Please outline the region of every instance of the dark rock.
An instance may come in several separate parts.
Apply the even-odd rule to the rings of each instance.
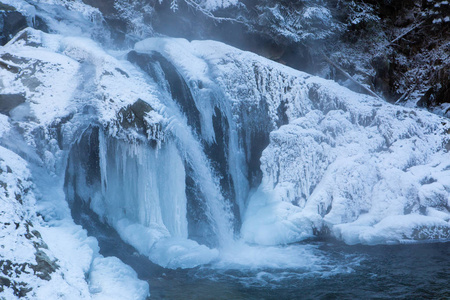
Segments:
[[[419,226],[412,231],[411,237],[405,236],[405,239],[422,240],[429,240],[436,239],[434,240],[444,239],[448,239],[450,236],[450,227],[438,225],[439,226]]]
[[[7,286],[9,287],[11,283],[11,282],[8,278],[1,276],[0,277],[0,291],[1,291],[3,286]]]
[[[377,56],[373,58],[371,64],[376,72],[373,82],[375,89],[383,94],[387,99],[390,94],[391,90],[391,80],[392,76],[391,71],[391,64],[389,60],[386,56],[382,55],[381,56]]]
[[[26,46],[37,47],[41,46],[41,44],[36,42],[29,38],[30,33],[29,30],[24,30],[15,38],[15,42],[20,41],[24,41]],[[22,63],[28,61],[30,61],[29,60],[22,58],[16,57],[13,59],[16,60],[15,63]],[[8,56],[15,57],[11,55],[12,54],[7,53],[2,56]],[[48,31],[48,27],[43,29],[47,29]],[[43,25],[41,24],[40,26],[42,27]],[[13,60],[9,59],[10,60],[14,62]]]
[[[35,265],[31,265],[30,264],[31,270],[32,268],[36,276],[44,280],[45,280],[49,281],[51,278],[50,274],[56,271],[56,270],[59,266],[46,255],[42,250],[38,249],[36,250],[35,256],[37,264]]]
[[[115,1],[113,0],[83,0],[84,3],[99,9],[102,14],[105,15],[111,15],[117,13],[117,10],[115,6]]]
[[[83,178],[77,180],[84,180],[86,185],[90,186],[94,186],[99,185],[101,179],[99,145],[99,128],[91,126],[85,130],[81,137],[73,147],[72,146],[71,158],[75,159],[79,165],[75,167],[80,167],[84,169]],[[73,179],[67,174],[66,174],[66,181]],[[69,160],[68,164],[73,164],[72,160]]]
[[[42,18],[38,16],[35,16],[34,24],[34,28],[44,32],[47,33],[49,33],[49,28],[48,26]]]
[[[5,53],[0,56],[0,58],[3,60],[10,62],[14,64],[22,64],[30,62],[31,59],[20,57],[10,53]],[[17,38],[19,38],[26,35],[21,34],[21,36]]]
[[[0,94],[0,113],[4,114],[9,116],[10,111],[15,108],[21,104],[25,102],[26,99],[24,94]]]
[[[20,70],[21,69],[13,65],[9,64],[6,62],[0,61],[0,68],[5,69],[13,73],[18,73]]]
[[[135,51],[131,51],[127,56],[127,59],[131,62],[137,65],[156,81],[160,83],[162,88],[169,88],[168,91],[173,99],[178,103],[181,109],[188,119],[188,123],[200,136],[201,130],[200,113],[195,104],[195,102],[188,85],[174,65],[158,52],[144,53],[139,53]],[[165,78],[159,78],[161,70]],[[167,83],[164,82],[164,79]]]
[[[145,134],[148,128],[148,124],[144,118],[147,113],[154,109],[147,103],[140,99],[139,99],[134,103],[126,107],[121,109],[118,114],[119,124],[125,129],[135,128],[137,130],[141,133]]]
[[[21,204],[23,204],[23,202],[21,194],[17,194],[16,192],[15,197],[15,199]]]
[[[14,11],[16,10],[15,7],[8,5],[9,4],[0,3],[0,11]]]
[[[12,39],[12,37],[20,31],[28,26],[26,18],[20,12],[14,11],[9,10],[7,11],[0,11],[0,44],[5,45],[8,41]]]

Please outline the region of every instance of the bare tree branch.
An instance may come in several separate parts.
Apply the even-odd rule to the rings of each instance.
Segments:
[[[416,83],[401,96],[395,103],[396,104],[398,104],[407,100],[412,93],[417,87],[418,86],[418,82],[416,79]]]
[[[222,17],[215,16],[211,11],[206,9],[199,4],[194,0],[184,0],[186,4],[187,4],[192,7],[196,10],[199,11],[208,17],[213,19],[219,22],[226,21],[240,23],[244,24],[244,22],[240,20],[232,18]]]
[[[349,74],[334,62],[329,58],[322,52],[322,55],[326,61],[334,67],[343,74],[343,75],[354,83],[361,88],[370,95],[379,99],[383,100],[382,98],[373,91],[368,88],[357,81]]]
[[[423,21],[417,24],[399,36],[390,42],[389,43],[388,45],[390,45],[396,42],[414,30],[418,27],[425,23],[426,21],[427,20],[423,20]]]

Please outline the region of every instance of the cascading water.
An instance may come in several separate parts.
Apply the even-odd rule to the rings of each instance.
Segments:
[[[206,100],[208,105],[213,105],[215,99],[210,95],[209,99],[197,99],[189,88],[183,77],[178,72],[175,67],[157,52],[139,53],[133,51],[128,54],[128,59],[144,70],[160,87],[165,93],[162,97],[162,101],[168,109],[162,113],[172,120],[168,126],[172,136],[177,142],[187,165],[186,169],[190,172],[189,177],[193,177],[188,181],[188,190],[200,190],[191,194],[190,206],[198,206],[199,200],[201,205],[206,207],[206,216],[211,224],[213,224],[216,237],[222,245],[228,244],[233,238],[232,226],[239,227],[238,223],[233,225],[236,217],[239,221],[239,214],[233,214],[234,197],[224,197],[224,194],[230,196],[230,192],[234,195],[233,183],[227,168],[226,152],[229,138],[223,136],[230,133],[228,126],[223,130],[223,122],[211,124],[211,119],[220,118],[221,114],[217,109],[214,116],[208,115],[209,111],[199,108],[198,103]],[[219,144],[223,146],[214,148],[217,152],[213,153],[213,145]],[[212,140],[207,138],[212,134]],[[214,154],[217,159],[212,160]]]
[[[153,77],[148,80],[155,80],[162,89],[160,97],[164,107],[158,112],[169,120],[164,126],[161,140],[155,137],[158,133],[152,132],[150,142],[138,138],[131,142],[110,136],[100,125],[90,126],[72,148],[66,173],[66,193],[74,208],[81,206],[91,209],[103,220],[116,228],[123,239],[163,265],[170,265],[156,253],[160,244],[163,249],[171,246],[173,241],[195,252],[194,248],[199,248],[201,253],[209,252],[203,259],[189,263],[182,262],[180,266],[190,266],[206,262],[215,257],[214,253],[186,241],[191,238],[209,246],[228,246],[233,242],[234,228],[238,227],[233,210],[234,197],[225,198],[221,192],[232,189],[231,179],[225,180],[217,176],[228,176],[227,161],[222,161],[228,153],[218,154],[211,150],[219,148],[209,147],[209,154],[219,158],[212,163],[217,166],[212,168],[211,161],[205,153],[204,148],[207,143],[198,138],[203,129],[200,125],[196,107],[190,91],[181,76],[175,72],[171,74],[172,78],[176,75],[176,80],[170,82],[168,76],[159,65],[160,58],[147,61],[145,67],[151,68]],[[138,115],[138,107],[147,105],[135,103],[119,113],[122,128],[131,128],[140,134],[144,134],[145,115]],[[223,136],[229,134],[227,126],[225,134],[217,120],[213,129],[221,129],[219,145],[227,146],[229,138]],[[222,119],[220,112],[216,110],[216,120]],[[133,229],[140,233],[132,234]],[[239,212],[235,216],[239,220]]]
[[[74,183],[66,190],[76,190],[74,199],[82,200],[105,221],[115,227],[124,240],[135,246],[141,253],[145,253],[156,262],[168,266],[167,262],[158,255],[159,251],[176,244],[164,242],[176,239],[190,239],[211,247],[218,247],[235,253],[236,249],[249,253],[253,251],[240,242],[235,244],[235,234],[239,235],[241,220],[246,211],[249,190],[257,187],[261,181],[261,171],[259,167],[259,159],[263,150],[269,142],[269,132],[287,121],[286,110],[282,101],[274,117],[279,121],[274,123],[265,100],[251,109],[244,109],[237,115],[235,105],[216,84],[206,79],[202,81],[186,79],[170,61],[151,49],[138,52],[132,51],[127,56],[128,60],[146,72],[148,82],[156,84],[159,88],[158,98],[162,105],[156,112],[168,121],[151,133],[150,142],[135,140],[131,143],[110,136],[101,129],[88,129],[83,135],[98,140],[89,155],[97,166],[94,171],[85,169],[92,168],[93,162],[85,163],[83,170],[74,170],[74,164],[69,163],[67,180]],[[138,113],[140,104],[136,103],[119,113],[121,127],[145,135],[146,113]],[[97,178],[96,184],[77,178],[93,172]],[[210,253],[207,260],[192,261],[184,266],[191,266],[211,260],[216,255]],[[89,148],[83,142],[84,136],[80,141],[79,149]],[[192,252],[197,246],[191,244],[184,247]],[[142,235],[132,233],[132,229],[146,233]],[[72,154],[72,158],[79,162],[78,154]],[[154,138],[160,132],[161,138]],[[79,152],[75,146],[72,152]],[[204,247],[199,253],[205,253]]]

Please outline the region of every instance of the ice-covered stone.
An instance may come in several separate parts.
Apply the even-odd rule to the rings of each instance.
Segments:
[[[262,183],[247,205],[241,202],[241,209],[244,213],[241,235],[250,242],[265,244],[291,243],[311,236],[328,232],[350,243],[385,243],[400,242],[404,239],[448,238],[448,222],[433,223],[433,217],[427,215],[426,208],[433,208],[448,217],[449,182],[447,178],[450,171],[448,167],[449,153],[445,146],[448,142],[448,120],[421,110],[397,107],[372,98],[354,93],[333,83],[282,66],[247,52],[243,52],[217,42],[208,42],[160,39],[150,39],[136,44],[137,51],[160,51],[183,73],[195,94],[199,90],[197,82],[202,82],[202,89],[210,89],[224,97],[225,104],[232,112],[240,145],[258,146],[247,138],[258,129],[271,136],[261,158]],[[392,216],[407,216],[402,226],[396,225],[401,236],[383,238],[373,233],[373,238],[346,239],[344,231],[363,232],[361,225],[378,228],[380,233]],[[240,148],[248,157],[250,150]]]

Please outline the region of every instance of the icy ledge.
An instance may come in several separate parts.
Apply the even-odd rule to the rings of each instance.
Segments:
[[[401,243],[411,241],[444,240],[450,238],[450,167],[449,120],[418,109],[409,109],[388,104],[380,100],[354,93],[334,83],[296,71],[252,54],[212,41],[188,41],[180,39],[149,39],[136,44],[136,51],[159,51],[181,71],[195,94],[201,94],[208,89],[225,96],[238,128],[247,128],[252,124],[261,124],[261,120],[247,121],[261,107],[265,107],[267,119],[274,125],[264,128],[270,132],[270,143],[261,156],[262,182],[245,207],[241,235],[247,242],[268,245],[292,243],[319,235],[331,235],[350,244]],[[281,119],[287,119],[287,124],[279,127]],[[246,143],[240,135],[240,143]]]

